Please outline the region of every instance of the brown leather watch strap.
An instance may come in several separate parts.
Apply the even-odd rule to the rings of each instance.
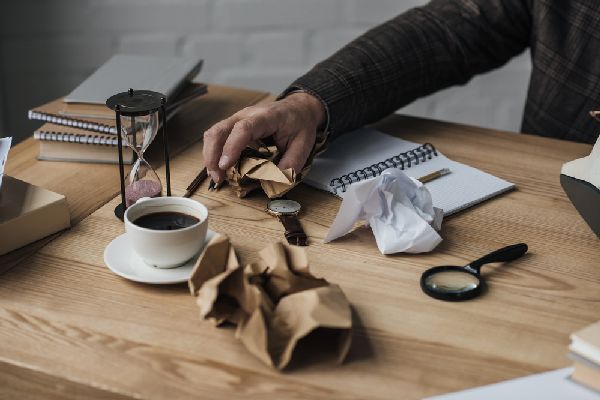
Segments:
[[[308,240],[306,235],[301,225],[299,220],[296,215],[281,215],[277,217],[279,218],[285,229],[285,236],[289,244],[293,245],[302,246],[308,246]]]

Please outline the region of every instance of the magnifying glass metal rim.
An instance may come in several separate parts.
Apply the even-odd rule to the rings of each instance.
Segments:
[[[527,244],[523,243],[511,245],[492,252],[472,262],[465,266],[450,266],[450,265],[434,267],[428,269],[421,274],[420,285],[423,291],[428,295],[439,300],[452,301],[459,301],[471,299],[480,295],[487,286],[483,277],[481,277],[480,270],[483,265],[494,262],[506,262],[514,260],[524,255],[528,250]],[[427,282],[427,278],[445,271],[449,271],[467,274],[476,278],[478,282],[477,286],[464,290],[434,290]]]
[[[468,266],[438,266],[426,270],[422,275],[420,281],[420,286],[425,293],[434,298],[447,301],[457,301],[468,300],[478,296],[483,292],[486,286],[485,281],[481,279],[480,275],[476,270],[472,269]],[[441,291],[433,290],[427,283],[427,279],[431,276],[445,271],[458,272],[468,274],[476,278],[478,282],[477,286],[471,289],[459,291]]]

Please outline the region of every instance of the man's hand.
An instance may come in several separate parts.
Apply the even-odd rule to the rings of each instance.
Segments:
[[[299,92],[294,93],[279,101],[264,105],[259,105],[246,108],[213,126],[204,133],[204,142],[203,153],[208,172],[213,180],[218,183],[224,180],[226,170],[235,164],[248,144],[256,140],[272,136],[278,149],[282,153],[282,157],[278,165],[280,169],[293,168],[295,172],[300,172],[304,166],[315,144],[317,128],[325,121],[326,113],[324,107],[318,99],[311,95]]]

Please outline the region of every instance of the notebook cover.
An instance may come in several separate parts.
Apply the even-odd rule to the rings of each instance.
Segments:
[[[116,134],[116,126],[115,119],[101,118],[89,118],[91,117],[80,118],[64,114],[68,106],[64,101],[64,96],[32,109],[28,113],[28,118],[32,120],[39,120],[59,125],[71,126],[95,132],[109,134]],[[186,86],[172,102],[169,102],[167,107],[173,107],[168,117],[171,118],[179,109],[187,104],[192,102],[207,93],[207,85],[202,83],[194,83]]]
[[[576,361],[574,364],[574,371],[572,375],[573,380],[590,388],[599,392],[600,392],[600,371],[599,366],[595,368],[586,363],[581,363]]]
[[[5,254],[13,250],[69,227],[70,223],[70,218],[66,200],[64,196],[9,176],[4,176],[3,183],[0,193],[0,236],[4,239],[0,240],[0,255]]]
[[[51,134],[49,133],[68,135],[79,135],[85,137],[91,137],[89,138],[100,137],[109,138],[115,140],[117,139],[116,135],[104,134],[83,129],[72,126],[68,126],[55,124],[51,123],[44,123],[43,125],[34,131],[34,134],[46,133]],[[56,141],[58,139],[52,139]]]
[[[594,369],[598,373],[600,378],[600,364],[594,362],[578,354],[573,352],[569,352],[568,357],[568,358],[577,363],[585,365],[590,368]]]
[[[37,159],[47,161],[64,161],[98,163],[118,163],[118,143],[116,135],[108,135],[95,133],[77,128],[46,123],[41,127],[34,131],[34,139],[39,141],[40,149]],[[134,153],[129,147],[123,146],[123,159],[125,164],[132,164],[134,160]]]
[[[63,107],[59,112],[60,115],[78,119],[98,119],[115,120],[115,112],[104,105],[84,103],[63,103]],[[171,97],[167,102],[166,109],[167,113],[174,112],[179,107],[194,98],[207,93],[207,85],[202,83],[192,83],[185,86],[175,97]]]
[[[600,364],[600,320],[576,332],[571,335],[571,344],[569,349],[575,353],[595,363]]]
[[[105,106],[101,105],[92,104],[84,103],[64,103],[63,107],[59,112],[60,115],[66,116],[74,118],[89,118],[100,119],[115,120],[115,112]]]
[[[599,321],[587,326],[576,332],[572,334],[571,339],[578,339],[587,343],[596,348],[600,350],[600,321]]]
[[[115,120],[92,118],[77,118],[61,115],[61,112],[64,108],[63,96],[55,100],[29,110],[28,114],[28,118],[32,120],[39,120],[49,122],[60,125],[80,127],[79,128],[95,132],[104,133],[116,134]]]
[[[125,91],[129,88],[156,91],[170,97],[180,89],[182,83],[193,79],[200,71],[202,64],[202,60],[195,57],[165,57],[117,54],[112,57],[69,94],[65,97],[64,101],[69,102],[98,104],[103,105],[110,96]]]

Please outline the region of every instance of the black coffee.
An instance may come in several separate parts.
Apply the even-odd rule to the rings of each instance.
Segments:
[[[158,212],[144,215],[133,221],[134,224],[144,228],[156,230],[175,230],[185,228],[197,224],[200,220],[196,217],[187,214],[176,212]]]

